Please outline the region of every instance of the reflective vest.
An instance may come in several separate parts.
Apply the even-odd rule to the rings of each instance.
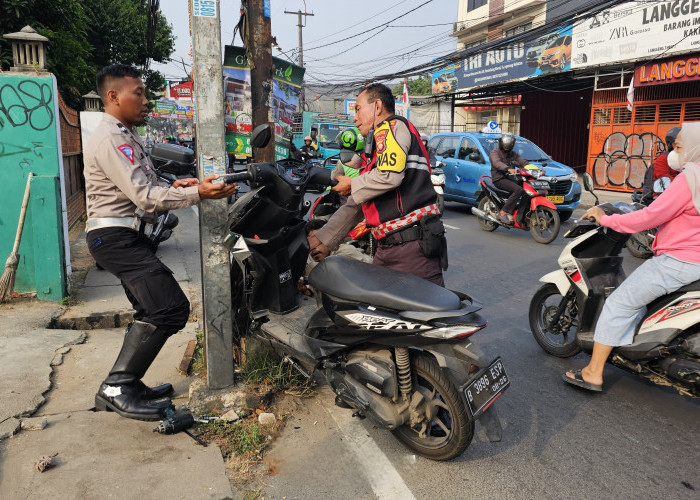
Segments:
[[[404,172],[404,177],[402,182],[398,187],[364,203],[362,207],[366,222],[370,226],[376,226],[400,217],[427,206],[436,203],[437,196],[430,179],[430,165],[428,159],[428,154],[418,132],[411,122],[400,116],[393,115],[379,125],[374,132],[374,147],[371,160],[364,168],[361,173],[367,173],[376,168],[386,171]],[[404,152],[397,142],[393,134],[393,130],[399,121],[407,126],[411,136],[411,141],[408,151]]]

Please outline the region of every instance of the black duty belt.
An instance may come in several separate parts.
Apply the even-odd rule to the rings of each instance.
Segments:
[[[414,225],[388,234],[382,238],[377,240],[377,244],[380,246],[393,246],[412,241],[421,239],[422,235],[421,229],[419,225]]]

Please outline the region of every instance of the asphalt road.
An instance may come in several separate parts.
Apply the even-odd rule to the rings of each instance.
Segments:
[[[566,242],[561,236],[572,222],[564,223],[560,236],[550,245],[537,244],[526,231],[497,229],[493,234],[482,231],[463,205],[448,203],[444,219],[448,227],[450,267],[446,274],[447,287],[464,290],[482,302],[489,325],[471,339],[491,356],[501,355],[512,384],[495,405],[504,425],[503,441],[489,443],[479,425],[471,446],[459,458],[443,464],[414,456],[387,431],[375,428],[371,422],[349,418],[350,411],[334,408],[331,394],[325,393],[305,403],[306,410],[294,416],[269,455],[279,473],[266,479],[265,498],[411,498],[423,499],[492,498],[698,498],[700,494],[700,403],[611,366],[606,368],[605,392],[592,394],[567,385],[559,377],[568,369],[584,366],[588,358],[584,353],[568,359],[552,358],[538,347],[529,329],[527,315],[531,297],[540,285],[539,277],[557,268],[556,258]],[[627,273],[642,263],[625,252]]]

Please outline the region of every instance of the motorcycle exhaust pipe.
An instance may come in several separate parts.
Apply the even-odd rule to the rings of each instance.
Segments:
[[[482,218],[494,223],[501,225],[502,223],[498,220],[489,214],[486,213],[480,210],[476,207],[472,207],[471,212],[475,215]]]

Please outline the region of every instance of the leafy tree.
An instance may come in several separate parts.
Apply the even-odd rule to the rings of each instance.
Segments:
[[[56,75],[59,89],[69,105],[76,108],[81,108],[80,96],[95,88],[95,75],[102,66],[115,63],[133,64],[143,70],[148,91],[155,92],[162,85],[163,75],[149,69],[150,61],[166,62],[174,50],[174,39],[171,26],[158,10],[159,0],[1,0],[0,5],[0,34],[18,31],[28,24],[50,40],[47,49],[47,69]],[[9,43],[0,40],[0,67],[8,69],[12,61]]]
[[[409,95],[430,95],[432,92],[432,80],[430,74],[425,74],[413,79],[407,79],[407,88]],[[393,87],[392,91],[394,95],[402,96],[403,92],[403,82],[400,82]]]

